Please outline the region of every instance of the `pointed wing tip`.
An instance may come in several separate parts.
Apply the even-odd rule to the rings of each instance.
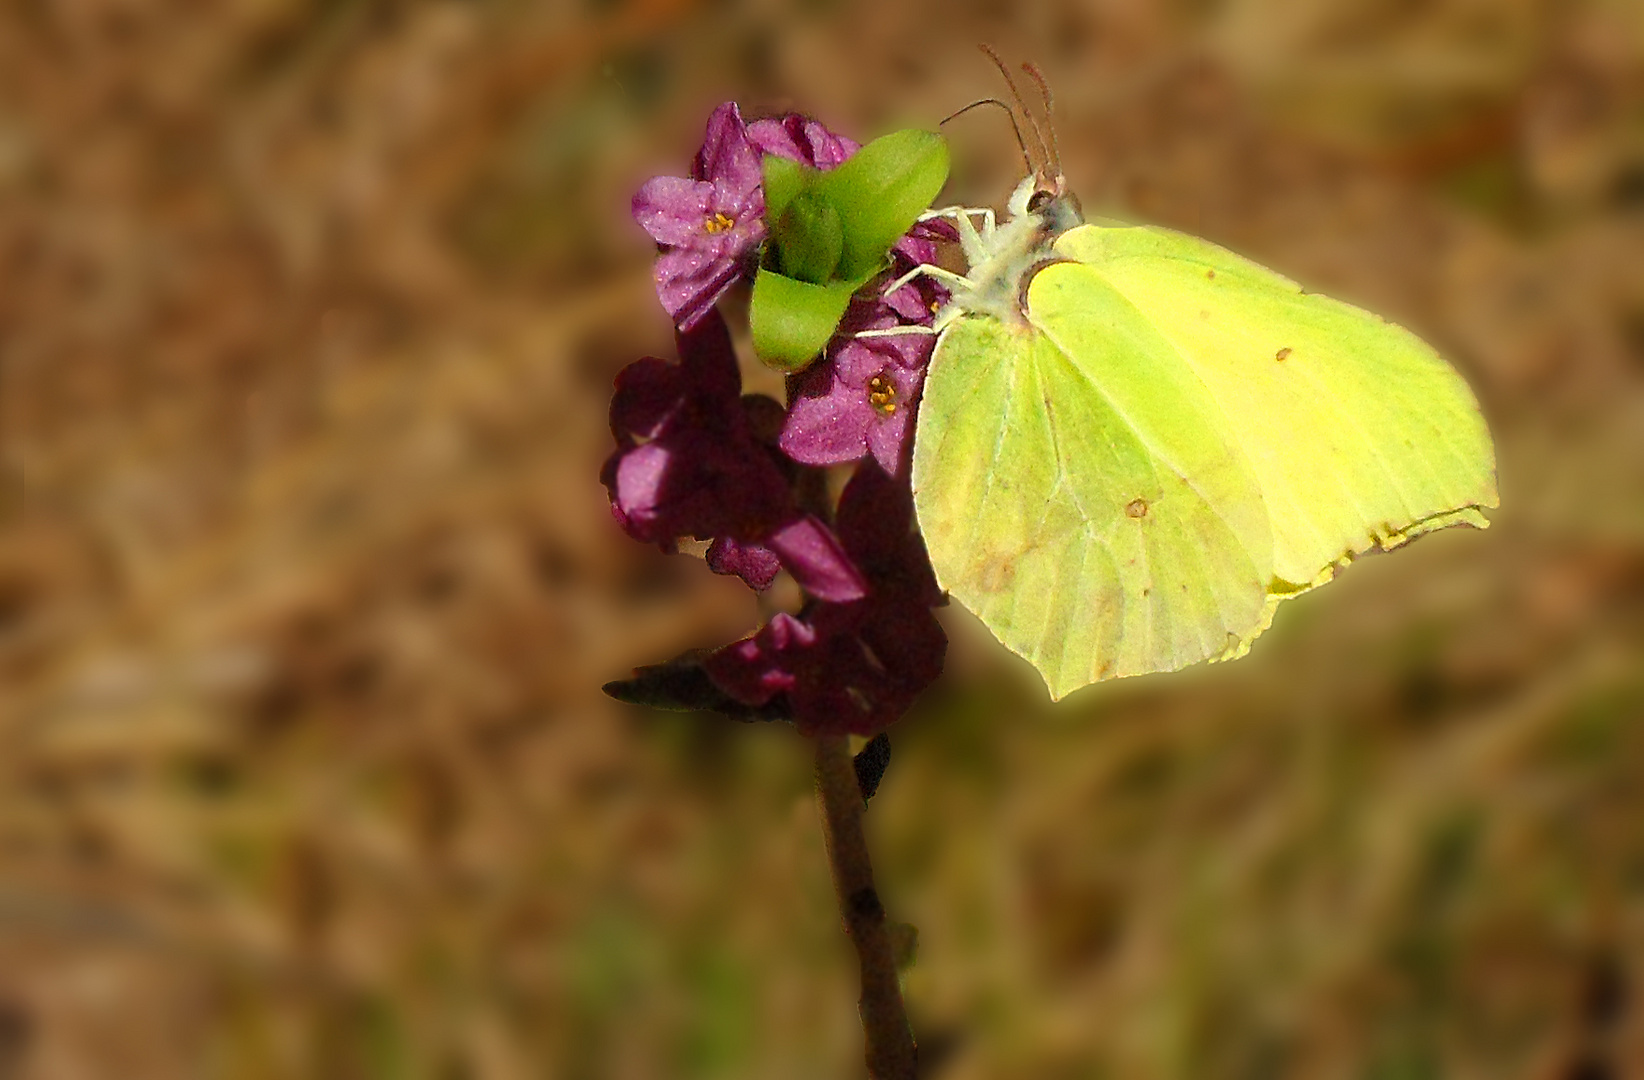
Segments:
[[[1077,691],[1101,682],[1111,681],[1130,673],[1113,672],[1110,666],[1100,673],[1083,676],[1053,678],[1035,665],[1036,670],[1044,683],[1052,703],[1057,703]]]

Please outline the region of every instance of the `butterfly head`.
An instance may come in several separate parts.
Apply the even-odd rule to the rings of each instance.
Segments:
[[[1083,222],[1078,198],[1068,189],[1061,165],[1052,119],[1053,99],[1047,81],[1035,65],[1023,63],[1022,68],[1039,92],[1041,108],[1037,115],[1021,92],[1009,69],[993,49],[983,44],[982,49],[998,68],[1009,89],[1012,105],[994,98],[974,104],[990,103],[1000,106],[1010,115],[1028,174],[1013,193],[1007,207],[1012,218],[1037,217],[1047,235],[1052,238]],[[1030,138],[1023,138],[1023,125],[1016,122],[1019,112]]]
[[[1012,218],[1027,216],[1038,218],[1048,238],[1053,238],[1084,222],[1078,197],[1067,187],[1065,177],[1059,172],[1049,177],[1044,170],[1037,170],[1022,180],[1013,193],[1007,206]]]

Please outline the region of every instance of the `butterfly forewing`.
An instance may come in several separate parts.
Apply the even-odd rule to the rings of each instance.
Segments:
[[[1082,226],[1061,236],[1055,248],[1120,295],[1159,334],[1214,399],[1226,437],[1241,449],[1257,477],[1272,524],[1276,587],[1306,585],[1349,556],[1457,521],[1485,525],[1477,508],[1497,506],[1492,444],[1473,395],[1459,375],[1419,338],[1378,316],[1324,296],[1306,293],[1292,281],[1205,241],[1158,228]]]

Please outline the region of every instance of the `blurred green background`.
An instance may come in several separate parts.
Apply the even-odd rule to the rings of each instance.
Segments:
[[[937,118],[1000,87],[976,43],[1040,63],[1056,89],[1066,170],[1089,210],[1189,229],[1413,328],[1451,357],[1477,389],[1498,440],[1503,507],[1488,532],[1456,530],[1350,567],[1339,582],[1288,605],[1248,660],[1087,689],[1052,709],[1035,677],[954,608],[948,675],[893,733],[895,759],[868,818],[887,908],[921,932],[906,992],[932,1077],[1620,1080],[1644,1072],[1644,206],[1644,8],[1634,0],[1075,0],[1040,3],[813,0],[6,0],[0,26],[0,1078],[38,1080],[860,1077],[854,965],[830,891],[803,743],[790,732],[626,709],[597,689],[633,666],[741,635],[757,615],[742,586],[627,541],[611,523],[597,479],[612,375],[631,358],[672,347],[627,198],[647,175],[684,171],[712,105],[733,97],[752,115],[799,107],[860,138]],[[1000,204],[1019,166],[1005,126],[984,112],[955,126],[954,198]]]

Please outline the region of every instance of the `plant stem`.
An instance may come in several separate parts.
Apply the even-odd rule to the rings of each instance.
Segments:
[[[818,736],[816,755],[817,788],[823,811],[824,835],[836,890],[848,934],[859,957],[862,987],[859,1008],[864,1030],[867,1068],[873,1080],[914,1080],[917,1075],[917,1051],[901,995],[896,966],[884,910],[874,886],[872,868],[861,822],[865,808],[845,736]]]

